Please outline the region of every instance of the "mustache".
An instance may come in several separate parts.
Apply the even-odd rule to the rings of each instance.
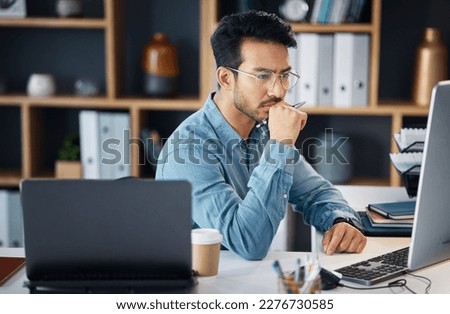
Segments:
[[[275,98],[271,98],[260,103],[260,106],[264,106],[268,104],[281,102],[283,100],[282,98],[274,97]]]

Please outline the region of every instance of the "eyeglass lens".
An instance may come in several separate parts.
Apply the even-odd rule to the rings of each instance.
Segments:
[[[277,74],[273,72],[267,72],[270,73],[270,77],[271,87],[274,84],[276,79],[279,78],[283,87],[288,90],[289,89],[296,85],[297,81],[298,81],[298,77],[292,73],[288,72],[287,73]]]

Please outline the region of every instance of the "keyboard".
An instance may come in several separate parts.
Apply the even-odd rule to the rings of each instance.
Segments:
[[[408,247],[381,255],[337,269],[335,271],[342,274],[342,280],[368,286],[374,285],[400,275],[404,273],[408,270],[407,266],[409,247]]]

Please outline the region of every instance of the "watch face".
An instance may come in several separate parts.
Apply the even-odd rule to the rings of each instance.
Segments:
[[[303,20],[308,12],[309,8],[308,4],[303,0],[285,0],[283,4],[280,7],[280,12],[284,18],[290,21],[293,21],[298,22]]]

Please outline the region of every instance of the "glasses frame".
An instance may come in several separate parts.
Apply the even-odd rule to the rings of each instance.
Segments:
[[[300,78],[300,75],[294,71],[291,70],[278,74],[271,70],[264,70],[260,72],[265,72],[272,73],[274,76],[274,80],[270,83],[272,88],[275,83],[277,78],[279,78],[282,86],[285,90],[289,90],[295,86],[298,82]],[[255,78],[256,82],[259,84],[264,84],[264,80],[262,78],[261,79],[259,74],[255,74],[244,71],[230,67],[227,67],[229,70]],[[286,73],[287,73],[292,76],[297,78],[296,79],[295,83],[288,87],[287,88],[284,86],[282,78]]]

